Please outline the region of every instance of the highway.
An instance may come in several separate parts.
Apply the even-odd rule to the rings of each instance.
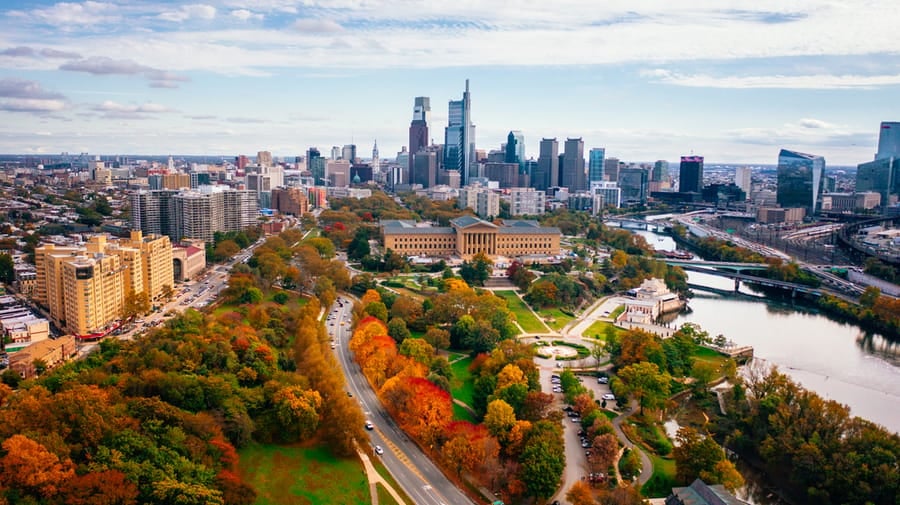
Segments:
[[[328,331],[335,344],[334,350],[346,377],[348,390],[359,402],[367,420],[372,422],[375,429],[369,432],[372,446],[379,445],[384,449],[384,454],[379,456],[394,478],[416,505],[446,505],[469,504],[474,503],[452,483],[443,474],[418,447],[397,426],[383,407],[358,366],[352,359],[349,349],[349,340],[352,333],[352,300],[341,296],[330,308],[326,322]]]

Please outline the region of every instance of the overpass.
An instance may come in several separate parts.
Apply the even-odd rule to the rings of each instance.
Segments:
[[[692,262],[684,262],[686,265],[679,265],[685,270],[698,272],[733,279],[735,282],[734,287],[734,291],[738,291],[741,282],[782,289],[791,291],[793,297],[799,292],[817,297],[827,294],[841,299],[850,303],[857,304],[859,303],[858,297],[851,296],[835,290],[823,287],[817,288],[801,284],[765,278],[733,272],[713,269],[706,267],[696,266],[689,264]],[[705,287],[702,289],[709,289]]]
[[[674,266],[679,266],[687,270],[691,270],[703,272],[707,272],[712,269],[722,269],[736,272],[747,271],[754,271],[767,270],[770,265],[765,263],[720,262],[700,260],[684,260],[667,258],[663,260],[666,264]]]
[[[665,230],[666,226],[664,223],[651,222],[640,219],[626,218],[610,217],[602,222],[608,226],[613,226],[626,229],[653,230],[661,231]]]

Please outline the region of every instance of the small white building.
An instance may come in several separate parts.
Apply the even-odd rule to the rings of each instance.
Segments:
[[[625,310],[619,320],[643,324],[651,324],[655,322],[659,315],[674,311],[680,310],[684,304],[677,294],[673,293],[668,289],[663,280],[655,278],[647,279],[637,288],[628,291],[629,298],[625,302]]]

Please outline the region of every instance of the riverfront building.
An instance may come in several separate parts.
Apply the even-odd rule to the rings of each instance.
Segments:
[[[825,159],[820,156],[782,149],[779,153],[777,175],[777,203],[782,207],[786,208],[797,207],[806,209],[806,215],[812,215],[817,213],[821,205],[821,197],[824,187],[824,179]]]
[[[381,226],[384,247],[402,255],[455,256],[467,259],[479,253],[495,256],[515,257],[535,255],[559,255],[561,232],[557,227],[541,227],[536,221],[518,220],[504,220],[501,226],[470,216],[463,216],[450,221],[451,226],[445,227],[424,226],[408,220],[394,220],[382,221]]]

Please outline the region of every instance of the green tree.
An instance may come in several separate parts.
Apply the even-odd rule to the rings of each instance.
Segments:
[[[699,477],[709,484],[722,484],[732,491],[743,485],[743,481],[731,462],[726,459],[723,449],[710,437],[705,437],[691,427],[681,427],[678,432],[676,438],[677,443],[673,453],[676,464],[676,477],[678,481],[686,485]]]
[[[859,299],[860,305],[864,307],[869,308],[873,307],[878,299],[881,295],[881,290],[874,286],[868,286],[860,297]]]
[[[383,321],[387,321],[388,315],[387,308],[383,302],[378,301],[376,302],[372,302],[366,305],[364,310],[366,313]]]
[[[423,339],[419,338],[409,338],[408,336],[401,340],[398,352],[402,355],[407,356],[418,362],[423,364],[427,367],[432,371],[436,370],[431,367],[435,354],[435,349]],[[389,324],[389,333],[390,331],[390,322]],[[448,367],[449,370],[449,362]]]
[[[0,282],[11,283],[15,280],[14,263],[11,255],[7,253],[0,253]]]
[[[366,256],[368,256],[371,252],[369,241],[368,233],[365,227],[359,227],[356,232],[353,239],[348,246],[347,253],[348,259],[359,260]]]
[[[411,334],[409,329],[408,329],[405,320],[399,317],[393,317],[388,324],[388,333],[398,344],[402,344],[405,340],[410,338]]]
[[[136,316],[148,313],[151,308],[149,297],[146,291],[135,293],[132,291],[127,294],[124,301],[123,312],[123,318],[128,319],[132,318]]]
[[[527,443],[520,458],[520,478],[525,485],[528,495],[543,499],[550,497],[557,490],[565,465],[565,454],[559,445],[550,440],[539,437],[536,441]]]
[[[642,362],[627,366],[619,371],[618,376],[631,395],[639,402],[641,409],[640,413],[643,414],[645,406],[649,408],[654,408],[662,404],[669,394],[671,378],[667,373],[661,372],[656,363]]]
[[[484,417],[484,424],[490,433],[501,441],[505,439],[507,435],[516,422],[515,412],[512,406],[502,400],[497,399],[490,402],[487,407],[487,411]]]

